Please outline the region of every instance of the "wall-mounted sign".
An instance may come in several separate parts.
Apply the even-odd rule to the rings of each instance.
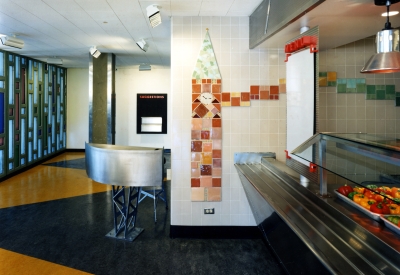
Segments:
[[[137,94],[137,134],[167,134],[167,94]]]

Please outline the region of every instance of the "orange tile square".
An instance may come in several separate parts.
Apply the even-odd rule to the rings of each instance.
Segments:
[[[230,102],[231,101],[230,97],[230,93],[222,93],[222,102]]]
[[[212,181],[212,187],[221,187],[221,178],[213,178]]]
[[[207,84],[209,83],[205,84],[202,84],[201,91],[203,93],[210,93],[211,91],[211,84]]]
[[[222,175],[222,168],[219,168],[213,167],[212,176],[215,177],[221,177]]]
[[[220,140],[222,139],[222,128],[218,127],[213,127],[211,131],[211,139],[215,139]]]
[[[191,178],[191,187],[200,187],[200,178]]]
[[[200,140],[201,138],[201,131],[199,130],[192,130],[191,133],[191,139],[194,140]]]
[[[286,84],[280,84],[279,87],[279,93],[286,93]]]
[[[200,187],[212,187],[212,177],[210,176],[201,176],[200,179]]]
[[[192,93],[201,93],[201,84],[192,84]]]
[[[191,160],[193,161],[197,161],[199,162],[201,158],[201,153],[192,152],[191,155]]]
[[[200,100],[198,99],[199,95],[200,94],[192,94],[192,102],[199,102],[200,104]]]
[[[221,152],[223,151],[219,150],[212,150],[212,157],[215,158],[221,158],[222,157],[222,153]]]
[[[254,85],[250,86],[250,94],[254,95],[258,95],[260,90],[260,86],[258,85]]]
[[[205,140],[209,140],[210,138],[210,131],[206,130],[202,130],[201,133],[201,139]]]
[[[203,142],[203,152],[212,152],[213,144],[212,142]]]
[[[269,99],[269,91],[260,91],[260,99]]]
[[[337,81],[337,73],[335,72],[327,72],[327,80],[330,81]]]
[[[203,119],[199,118],[192,118],[191,123],[191,129],[194,130],[200,130],[202,129]]]
[[[279,86],[272,85],[274,86],[270,86],[270,95],[275,95],[279,94]]]
[[[221,111],[221,104],[213,104],[215,108],[219,111]]]
[[[222,120],[220,119],[212,119],[212,127],[221,127],[222,123]]]
[[[196,79],[192,79],[192,84],[196,84]]]
[[[206,188],[205,192],[207,192],[207,201],[221,201],[221,187],[208,187],[210,188]]]
[[[202,119],[202,130],[209,130],[212,126],[212,119],[204,118],[206,119]]]
[[[221,84],[222,83],[221,79],[217,79],[217,83]]]
[[[207,83],[207,79],[201,79],[201,82],[202,84]]]
[[[219,84],[213,84],[212,87],[212,92],[213,94],[220,93],[221,93],[221,85]]]
[[[211,79],[206,79],[207,83],[211,83],[212,82]]]
[[[248,92],[242,92],[241,95],[241,99],[242,103],[244,101],[250,101],[250,93]]]
[[[201,104],[199,103],[193,103],[192,106],[192,111],[193,111]]]
[[[231,106],[240,106],[240,97],[232,97],[231,100]]]
[[[219,103],[221,103],[221,96],[222,98],[221,93],[217,93],[219,94],[213,94],[215,98],[213,102],[214,103],[216,103],[216,101]]]
[[[191,168],[194,169],[199,168],[199,163],[197,162],[191,162]]]
[[[319,86],[322,87],[326,87],[327,85],[327,78],[325,77],[319,77]]]
[[[194,201],[205,201],[205,191],[204,187],[194,187],[192,188],[191,189],[191,200]]]
[[[212,164],[212,160],[213,154],[212,152],[204,152],[202,153],[201,154],[201,164]]]
[[[200,177],[200,168],[192,168],[191,171],[191,176],[192,178],[196,178]]]

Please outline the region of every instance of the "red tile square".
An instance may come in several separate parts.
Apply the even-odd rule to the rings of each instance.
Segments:
[[[201,131],[201,139],[204,140],[209,140],[210,138],[210,131]]]
[[[220,112],[221,110],[221,104],[213,104],[216,109]]]
[[[207,175],[211,176],[212,174],[212,166],[210,165],[200,165],[200,174],[203,176],[207,176]]]
[[[270,86],[270,93],[271,95],[275,95],[279,94],[279,86]]]
[[[200,100],[198,98],[199,94],[192,94],[192,102],[196,102],[200,103]]]
[[[191,133],[191,139],[194,140],[200,140],[201,138],[201,131],[197,130],[192,130]]]
[[[196,84],[196,79],[192,79],[192,84]]]
[[[207,83],[212,83],[211,79],[206,79]]]
[[[192,111],[193,111],[201,104],[199,103],[193,103],[192,106]]]
[[[221,82],[221,79],[217,79],[217,83],[221,84],[222,80]]]
[[[221,187],[221,178],[212,178],[212,187]]]
[[[191,152],[202,152],[202,141],[191,141]]]
[[[212,87],[212,92],[213,94],[220,93],[221,93],[221,85],[219,84],[213,84]]]
[[[202,84],[207,83],[207,79],[202,79],[201,82]]]
[[[240,97],[232,97],[231,100],[231,106],[240,106]]]
[[[212,127],[221,127],[222,123],[220,122],[223,120],[219,119],[212,119]]]
[[[201,84],[192,84],[192,93],[201,93]]]
[[[219,150],[212,150],[212,154],[213,158],[217,158],[218,159],[222,157],[222,153],[221,152],[223,151]]]
[[[231,101],[230,97],[230,93],[222,93],[222,102],[230,102]]]
[[[191,178],[191,187],[200,187],[200,178]]]
[[[270,99],[269,95],[269,91],[260,91],[260,99]]]
[[[253,85],[255,86],[250,86],[250,94],[254,95],[258,95],[260,90],[260,86],[258,85]]]
[[[242,92],[241,95],[241,99],[242,103],[244,101],[250,101],[250,93],[248,92]]]

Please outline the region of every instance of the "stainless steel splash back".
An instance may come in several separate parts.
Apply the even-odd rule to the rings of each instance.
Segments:
[[[86,172],[89,178],[101,183],[122,186],[161,186],[163,178],[163,148],[123,146],[104,144],[85,143],[85,150]]]
[[[261,43],[288,25],[299,18],[305,13],[311,10],[326,0],[264,0],[250,17],[250,34],[249,45],[250,49],[254,48]]]

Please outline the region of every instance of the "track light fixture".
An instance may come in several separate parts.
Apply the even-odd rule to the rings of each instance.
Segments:
[[[93,57],[97,58],[99,57],[101,53],[96,47],[97,46],[94,46],[90,48],[90,53]]]
[[[140,49],[144,51],[145,53],[149,47],[149,46],[144,39],[142,39],[136,43]]]
[[[15,37],[15,34],[14,36],[10,36],[4,35],[5,36],[1,36],[0,39],[3,45],[13,47],[20,49],[22,49],[24,46],[24,41]]]
[[[162,23],[161,18],[160,12],[157,5],[153,4],[154,5],[151,5],[146,8],[147,12],[147,16],[149,17],[150,24],[153,28],[161,24]]]
[[[47,62],[48,64],[61,65],[63,64],[63,60],[59,58],[54,57],[52,58],[47,58]]]

